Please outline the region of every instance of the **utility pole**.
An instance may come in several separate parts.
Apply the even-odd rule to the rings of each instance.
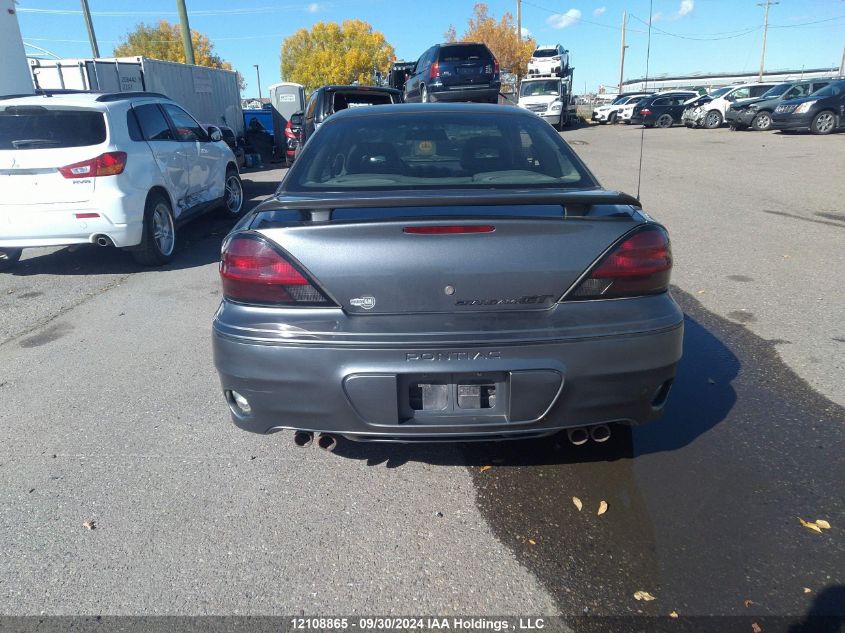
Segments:
[[[845,48],[843,48],[843,54],[841,60],[839,69],[839,73],[840,77],[845,76]]]
[[[186,60],[186,63],[194,65],[195,61],[187,10],[185,4],[185,0],[176,0],[180,20],[181,32]]]
[[[517,35],[520,42],[522,41],[521,24],[521,0],[517,0]]]
[[[259,68],[259,64],[255,64],[253,65],[256,71],[257,80],[258,88],[259,101],[260,101],[262,97],[260,77]]]
[[[89,7],[87,0],[81,0],[82,10],[86,25],[91,48],[94,57],[99,59],[100,55]]]
[[[762,81],[763,77],[767,35],[769,10],[770,6],[779,4],[779,2],[770,0],[765,0],[764,4],[759,2],[757,6],[761,6],[765,7],[764,19],[764,23],[762,45],[760,65],[758,80]]]
[[[624,73],[625,53],[627,47],[625,43],[626,37],[627,11],[624,11],[623,14],[621,34],[620,66],[620,73],[618,89],[618,94],[622,94],[623,90]]]

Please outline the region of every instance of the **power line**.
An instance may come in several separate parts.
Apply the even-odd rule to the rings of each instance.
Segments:
[[[614,30],[621,31],[620,27],[610,25],[592,21],[581,17],[576,21],[579,23],[584,23]],[[521,0],[523,3],[555,15],[559,14],[560,12],[539,5],[529,1],[530,0]],[[628,29],[629,32],[645,33],[647,31],[631,29]]]
[[[670,32],[659,28],[650,24],[650,22],[631,14],[631,17],[651,28],[655,31],[662,34],[680,39],[696,41],[718,41],[739,38],[760,30],[761,26],[750,27],[740,30],[709,34],[699,34],[704,36],[698,36],[684,35]],[[722,33],[733,33],[730,35],[718,36]]]

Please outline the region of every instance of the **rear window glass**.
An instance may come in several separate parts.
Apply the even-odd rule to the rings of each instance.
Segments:
[[[478,60],[490,60],[491,54],[484,45],[462,45],[458,46],[442,46],[439,53],[439,61],[444,62],[473,61]]]
[[[539,49],[535,50],[532,56],[536,58],[552,57],[557,55],[558,51],[555,49]]]
[[[589,174],[556,132],[540,118],[528,115],[449,111],[405,114],[394,111],[383,117],[374,113],[370,115],[331,119],[317,132],[282,184],[283,190],[299,192],[436,188],[547,187],[583,187],[596,185]]]
[[[106,141],[106,125],[103,113],[91,110],[74,110],[48,109],[41,106],[9,106],[0,110],[0,149],[20,149],[63,148],[96,145]]]
[[[353,92],[335,92],[333,98],[333,111],[337,112],[341,110],[349,108],[364,107],[374,105],[383,105],[393,103],[389,94],[375,92],[361,91],[355,91]]]

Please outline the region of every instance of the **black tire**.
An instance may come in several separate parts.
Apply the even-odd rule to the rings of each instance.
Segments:
[[[176,232],[171,205],[166,196],[158,192],[154,192],[149,195],[145,207],[142,242],[132,253],[135,260],[140,264],[146,266],[159,266],[168,263],[173,259],[176,243]]]
[[[0,271],[5,271],[11,269],[19,260],[23,250],[19,248],[0,248]]]
[[[826,135],[831,133],[837,125],[835,112],[828,110],[823,110],[814,117],[809,130],[814,134],[819,135]]]
[[[229,218],[237,218],[241,216],[244,206],[244,197],[242,184],[237,170],[230,166],[226,171],[224,183],[224,198],[220,208],[221,214]]]
[[[720,128],[724,120],[722,115],[720,111],[713,109],[715,110],[708,111],[705,116],[702,125],[706,129],[715,129]]]
[[[767,131],[771,129],[772,121],[771,113],[765,110],[759,112],[754,118],[751,123],[752,128],[757,131]]]
[[[669,114],[664,114],[657,118],[656,125],[659,128],[671,128],[674,122],[673,117]]]
[[[610,124],[616,124],[617,122],[618,116],[617,112],[612,112],[608,118],[607,122]]]

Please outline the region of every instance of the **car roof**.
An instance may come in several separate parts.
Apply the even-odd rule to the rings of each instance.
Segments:
[[[492,104],[464,103],[454,103],[445,102],[441,103],[422,103],[381,105],[364,108],[347,108],[331,116],[329,120],[341,120],[347,118],[372,116],[376,115],[383,116],[389,116],[393,114],[401,114],[451,112],[470,114],[491,114],[502,113],[536,118],[535,114],[523,108],[515,106]]]
[[[403,94],[399,90],[392,88],[381,86],[353,85],[327,85],[319,88],[318,91],[330,92],[344,90],[366,92],[375,92],[388,93],[400,95]]]
[[[59,104],[78,106],[92,106],[98,109],[106,109],[105,104],[142,98],[147,99],[152,98],[172,101],[167,96],[158,93],[148,92],[129,92],[119,93],[61,90],[46,90],[34,95],[16,95],[0,96],[0,103],[14,100],[15,104],[22,105],[38,105]]]

